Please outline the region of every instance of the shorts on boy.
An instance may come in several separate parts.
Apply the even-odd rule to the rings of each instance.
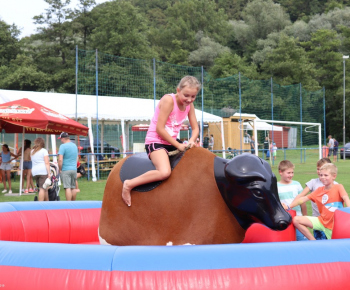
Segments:
[[[322,231],[316,230],[314,229],[313,231],[315,239],[318,240],[327,240],[327,238],[324,232]]]
[[[329,229],[323,226],[323,225],[318,218],[319,217],[307,216],[306,216],[311,222],[313,226],[313,229],[316,230],[323,231],[325,234],[327,238],[327,239],[331,239],[332,234],[332,230]]]
[[[1,169],[5,171],[13,169],[12,168],[12,164],[10,163],[1,163],[0,168]]]
[[[34,178],[36,182],[38,187],[41,189],[43,189],[43,185],[45,182],[45,181],[48,177],[48,175],[37,175],[32,178]]]
[[[64,189],[69,188],[74,189],[76,188],[77,172],[76,170],[68,170],[66,171],[61,171],[60,176]]]
[[[150,158],[150,154],[155,151],[163,149],[165,149],[167,153],[177,150],[177,148],[175,146],[171,145],[167,145],[159,143],[153,143],[149,144],[146,144],[145,147],[148,157]]]

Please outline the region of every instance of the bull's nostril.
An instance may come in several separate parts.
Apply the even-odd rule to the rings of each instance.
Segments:
[[[280,221],[278,224],[279,230],[285,230],[289,225],[290,224],[285,221]]]

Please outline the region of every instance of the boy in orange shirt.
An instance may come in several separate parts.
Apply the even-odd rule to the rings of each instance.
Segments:
[[[310,240],[315,240],[314,236],[311,233],[308,228],[311,228],[317,230],[324,231],[328,239],[331,239],[334,220],[334,211],[339,208],[343,208],[343,201],[347,207],[350,207],[350,199],[342,184],[333,184],[337,175],[337,168],[333,163],[328,163],[321,166],[319,177],[324,186],[317,189],[307,196],[295,198],[289,207],[294,207],[302,204],[310,200],[316,203],[320,213],[320,216],[316,217],[308,216],[295,216],[293,219],[293,224],[304,236]]]

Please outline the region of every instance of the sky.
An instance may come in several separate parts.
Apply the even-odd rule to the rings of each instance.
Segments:
[[[50,6],[43,0],[0,0],[0,19],[4,21],[9,25],[14,24],[21,30],[20,38],[36,33],[37,26],[33,22],[33,17],[42,14]],[[78,0],[71,0],[70,8],[75,8],[79,2]],[[95,0],[97,5],[98,4],[108,1],[106,0]]]

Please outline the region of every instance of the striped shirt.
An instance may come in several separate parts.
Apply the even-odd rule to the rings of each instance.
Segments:
[[[289,184],[283,184],[279,182],[277,184],[279,197],[281,202],[284,203],[289,206],[295,198],[297,195],[301,193],[303,189],[301,185],[298,181],[293,181]],[[301,216],[302,214],[300,205],[297,206],[292,209],[296,211],[296,215]]]

